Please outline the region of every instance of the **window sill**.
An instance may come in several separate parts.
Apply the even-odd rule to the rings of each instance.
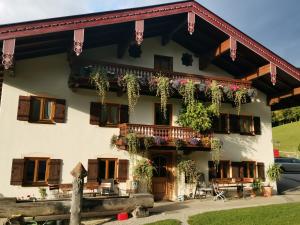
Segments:
[[[46,187],[49,185],[45,182],[36,182],[34,183],[25,183],[20,186],[24,187]]]
[[[49,120],[51,121],[29,121],[30,123],[39,124],[50,124],[55,125],[56,124],[55,121]]]

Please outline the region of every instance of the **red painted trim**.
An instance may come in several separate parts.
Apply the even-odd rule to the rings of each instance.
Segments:
[[[54,19],[50,21],[41,21],[10,25],[0,27],[0,40],[21,37],[38,35],[48,33],[58,32],[98,26],[139,20],[143,20],[152,18],[178,14],[181,13],[195,12],[200,17],[219,29],[225,33],[230,37],[234,37],[239,42],[278,67],[295,78],[300,81],[300,71],[295,67],[280,57],[257,42],[222,19],[196,2],[192,1],[188,1],[186,2],[182,2],[150,7],[118,11],[68,18],[58,19]]]

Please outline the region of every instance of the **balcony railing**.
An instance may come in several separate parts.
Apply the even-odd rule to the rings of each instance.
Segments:
[[[210,146],[212,135],[210,134],[202,134],[189,128],[170,126],[152,125],[134,124],[119,124],[120,132],[120,137],[126,137],[130,133],[134,133],[138,135],[136,136],[143,137],[159,137],[165,140],[167,146],[174,146],[174,142],[179,139],[185,142],[185,147],[197,147],[210,148]],[[198,144],[191,143],[191,139],[198,140]]]
[[[71,60],[71,66],[72,70],[71,75],[71,81],[76,83],[76,79],[82,81],[89,77],[91,71],[95,66],[99,66],[102,69],[106,71],[110,75],[111,79],[116,81],[117,77],[124,75],[127,73],[131,73],[136,75],[141,81],[147,81],[151,76],[156,75],[160,73],[172,79],[188,79],[192,80],[196,82],[203,82],[207,81],[216,80],[219,84],[224,85],[230,84],[242,86],[249,88],[251,86],[251,82],[247,81],[243,81],[236,79],[232,79],[224,77],[212,76],[207,76],[177,72],[168,72],[166,71],[162,72],[151,68],[147,68],[129,65],[120,64],[108,62],[79,59],[75,59]]]

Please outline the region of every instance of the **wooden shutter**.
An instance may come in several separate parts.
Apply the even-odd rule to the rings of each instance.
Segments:
[[[263,181],[265,181],[265,167],[264,163],[257,163],[258,178],[262,180]]]
[[[209,181],[211,181],[211,180],[216,178],[217,176],[217,172],[214,164],[213,161],[209,161],[208,163],[209,173]]]
[[[56,99],[55,112],[54,121],[57,123],[65,123],[66,111],[66,100],[62,99]]]
[[[253,117],[254,127],[254,131],[256,135],[261,135],[261,124],[260,117]]]
[[[120,105],[120,124],[125,123],[129,123],[129,109],[128,105]]]
[[[62,162],[62,160],[60,159],[50,159],[48,165],[49,167],[48,184],[59,184],[61,180]]]
[[[99,167],[98,160],[96,159],[89,159],[88,162],[88,171],[87,182],[89,183],[93,183],[98,182],[99,172]]]
[[[17,120],[24,121],[29,121],[30,111],[30,96],[19,96],[18,110],[17,115]]]
[[[101,108],[101,103],[95,102],[91,102],[90,107],[90,124],[93,125],[98,125],[100,124],[101,110],[102,106]]]
[[[231,162],[232,174],[232,178],[242,178],[241,170],[242,166],[240,162]]]
[[[240,120],[238,115],[234,115],[230,114],[229,116],[230,124],[230,133],[240,133]]]
[[[24,168],[25,160],[23,159],[13,159],[12,162],[11,176],[11,180],[10,184],[13,185],[22,185],[23,183],[24,172]]]
[[[118,162],[118,171],[117,180],[120,182],[126,182],[126,180],[128,180],[129,164],[129,160],[123,160],[119,159]]]

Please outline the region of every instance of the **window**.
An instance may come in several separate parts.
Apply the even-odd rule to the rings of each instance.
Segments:
[[[159,103],[155,103],[155,122],[154,120],[155,125],[164,125],[171,126],[172,122],[172,105],[170,104],[167,105],[166,119],[164,116],[162,110],[161,112],[161,107]]]
[[[25,159],[24,178],[24,184],[31,185],[45,185],[47,180],[47,172],[48,162],[48,158],[27,158]]]
[[[218,166],[217,174],[217,178],[221,178],[221,179],[225,178],[229,178],[230,176],[230,161],[220,161],[219,165]]]
[[[62,99],[57,99],[44,97],[32,96],[19,96],[17,119],[21,121],[26,121],[34,123],[65,123],[66,100]]]
[[[115,179],[116,177],[116,159],[98,159],[99,171],[99,180],[101,181],[103,179]]]
[[[254,162],[243,162],[243,177],[246,178],[255,178],[256,176],[256,163]]]
[[[243,134],[252,134],[254,133],[253,124],[253,120],[252,116],[240,116],[240,121],[239,119],[240,125],[240,133]]]
[[[228,114],[220,114],[220,116],[218,117],[214,117],[212,127],[214,132],[219,133],[228,133],[228,118],[229,120]]]
[[[37,97],[33,97],[31,98],[30,117],[30,121],[33,122],[54,122],[55,104],[55,100],[47,98]]]
[[[126,123],[130,122],[129,121],[128,105],[112,104],[108,103],[103,105],[100,103],[96,102],[92,102],[90,108],[90,124],[94,125],[98,125],[102,127],[115,127],[119,124]]]
[[[156,55],[154,57],[154,69],[159,71],[163,71],[172,72],[173,70],[173,58],[171,57]]]

